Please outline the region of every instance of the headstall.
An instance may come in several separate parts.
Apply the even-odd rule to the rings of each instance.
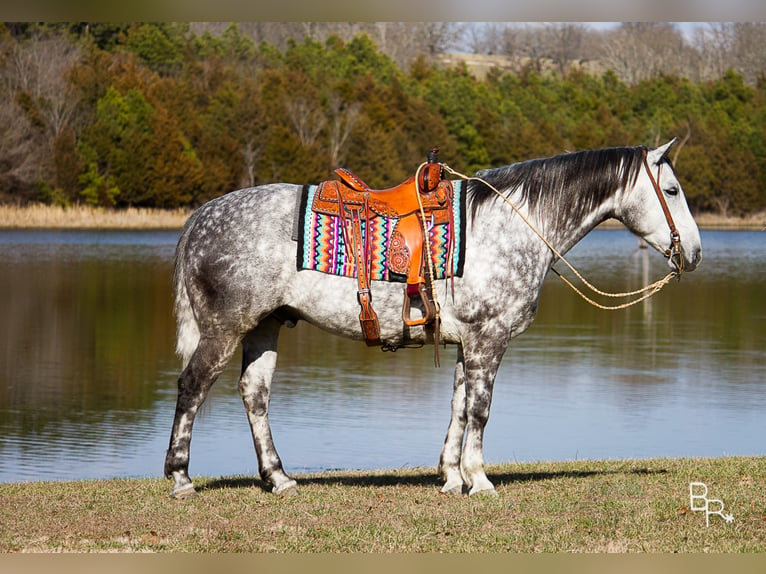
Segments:
[[[647,158],[647,152],[645,148],[642,150],[643,162],[660,203],[670,229],[671,247],[664,252],[665,257],[669,258],[676,268],[679,277],[683,270],[683,256],[681,250],[681,239],[672,217],[668,206],[658,182],[660,173],[661,165],[658,165],[658,174],[656,180],[652,173]]]

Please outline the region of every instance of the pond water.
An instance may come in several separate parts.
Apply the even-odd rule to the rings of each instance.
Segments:
[[[485,442],[486,462],[766,454],[766,233],[757,231],[702,231],[703,260],[699,269],[650,300],[625,311],[611,312],[591,308],[552,275],[545,283],[537,319],[528,332],[513,341],[498,375]],[[18,481],[160,476],[174,410],[179,362],[175,355],[171,293],[172,259],[178,232],[134,231],[7,231],[0,235],[0,481]],[[327,335],[303,323],[295,329],[283,331],[271,405],[271,419],[276,444],[288,472],[436,466],[449,419],[454,348],[441,350],[442,368],[433,368],[431,348],[386,353]],[[240,357],[236,357],[212,391],[195,424],[190,470],[193,475],[257,475],[257,464],[244,410],[236,388]],[[625,230],[595,230],[567,257],[602,289],[626,290],[663,276],[667,268],[661,255],[638,248],[636,239]]]

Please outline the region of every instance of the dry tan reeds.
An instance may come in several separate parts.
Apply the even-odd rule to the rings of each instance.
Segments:
[[[192,211],[185,208],[169,210],[131,207],[122,209],[108,209],[82,205],[69,207],[53,206],[41,204],[31,204],[26,206],[8,205],[0,205],[0,228],[56,228],[91,229],[180,229]]]
[[[740,217],[734,216],[726,216],[709,213],[703,213],[695,215],[695,219],[699,226],[705,228],[734,229],[743,229],[766,230],[766,211],[759,212]]]

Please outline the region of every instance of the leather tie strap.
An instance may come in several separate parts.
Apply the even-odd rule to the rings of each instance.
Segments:
[[[350,219],[346,217],[346,207],[339,191],[338,198],[340,206],[339,215],[344,241],[350,250],[356,264],[358,288],[357,297],[361,309],[359,316],[360,324],[365,341],[368,346],[381,345],[379,322],[378,317],[372,306],[372,300],[370,288],[371,260],[369,251],[370,247],[370,211],[366,196],[363,206],[353,206],[349,209]],[[363,240],[361,227],[362,223],[360,212],[364,209],[365,235]]]
[[[643,148],[642,153],[643,162],[659,201],[670,229],[671,243],[671,247],[665,252],[665,256],[669,258],[675,264],[680,276],[683,269],[683,258],[680,245],[681,240],[668,206],[658,182],[654,177],[649,166],[647,156],[647,150]],[[674,255],[678,255],[678,262],[673,260]],[[658,179],[659,173],[661,165],[658,169]]]

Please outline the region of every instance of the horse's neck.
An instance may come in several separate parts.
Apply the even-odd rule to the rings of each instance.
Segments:
[[[608,215],[599,215],[593,214],[575,226],[571,225],[567,226],[567,231],[560,240],[561,250],[561,254],[565,253],[573,247],[591,231],[606,219],[610,219]]]
[[[554,210],[542,212],[529,217],[531,223],[552,245],[561,255],[565,254],[599,224],[613,216],[614,210],[613,205],[615,201],[611,198],[592,211],[584,214],[575,221],[570,217],[563,217]]]

